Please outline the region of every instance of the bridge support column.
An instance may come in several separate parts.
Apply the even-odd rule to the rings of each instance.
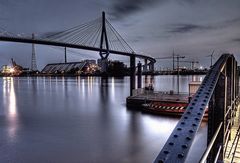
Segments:
[[[147,59],[144,59],[144,62],[143,71],[145,74],[148,70],[147,69],[148,66],[147,63]]]
[[[65,63],[67,63],[67,48],[65,46]]]
[[[107,73],[108,63],[108,59],[106,58],[102,58],[101,61],[101,72],[103,73]]]
[[[215,88],[215,92],[213,94],[209,103],[209,110],[208,115],[209,113],[208,120],[208,141],[207,139],[208,144],[209,144],[212,138],[220,123],[223,122],[223,124],[220,130],[217,138],[208,157],[207,163],[211,163],[213,162],[216,155],[220,146],[222,146],[222,148],[221,148],[218,160],[221,162],[223,162],[224,157],[223,152],[223,145],[225,140],[224,135],[225,131],[225,120],[224,115],[225,117],[226,108],[227,82],[225,72],[227,70],[224,70],[224,72],[220,74],[217,84]]]
[[[130,95],[132,96],[133,95],[133,91],[135,88],[135,78],[136,72],[135,71],[136,61],[136,57],[133,55],[131,55],[130,58]]]
[[[137,70],[138,80],[138,86],[137,84],[138,88],[142,88],[142,65],[140,61],[139,62],[137,66]]]
[[[149,70],[152,74],[154,71],[154,63],[150,63],[149,66]]]

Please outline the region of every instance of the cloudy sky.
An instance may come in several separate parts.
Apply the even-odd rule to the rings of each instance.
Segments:
[[[240,61],[240,0],[0,0],[0,27],[10,32],[18,34],[28,34],[35,33],[38,35],[61,31],[89,21],[101,16],[101,12],[105,11],[108,19],[115,28],[135,51],[156,57],[160,57],[171,56],[174,48],[175,53],[186,56],[186,60],[194,60],[199,61],[202,66],[209,66],[210,62],[210,58],[206,56],[211,54],[214,49],[216,59],[220,54],[227,52],[235,54],[236,58]],[[31,63],[31,45],[15,43],[0,42],[0,66],[6,64],[10,64],[10,58],[14,58],[19,64],[29,67]],[[62,48],[36,45],[36,50],[38,67],[41,69],[46,64],[50,62],[63,62],[64,58],[64,52]],[[76,53],[69,52],[69,61],[76,61],[85,58],[97,59],[100,56],[94,52],[75,50]],[[160,60],[157,67],[162,66],[171,67],[170,60]],[[116,58],[122,60],[127,60],[127,58],[120,58]],[[112,54],[111,59],[116,59]]]

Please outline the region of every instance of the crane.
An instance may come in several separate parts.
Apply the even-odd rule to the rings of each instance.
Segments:
[[[175,70],[175,58],[177,61],[177,69],[179,69],[179,61],[180,63],[179,59],[181,59],[185,58],[185,56],[175,55],[173,51],[173,56],[169,57],[171,56],[165,57],[161,57],[155,58],[156,60],[167,59],[172,59],[173,61],[173,70]]]
[[[177,92],[179,95],[179,86],[180,88],[179,83],[179,74],[180,76],[179,67],[179,63],[180,61],[178,60],[185,58],[185,56],[177,55],[174,54],[174,50],[173,53],[172,57],[168,57],[154,58],[157,59],[172,59],[173,61],[173,72],[175,69],[175,65],[174,67],[175,61],[176,58],[177,62]]]
[[[181,59],[185,58],[185,56],[175,55],[174,54],[174,58],[178,59],[177,60],[177,71],[179,71],[179,62],[182,62],[178,60]]]

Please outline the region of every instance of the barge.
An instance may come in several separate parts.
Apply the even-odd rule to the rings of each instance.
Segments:
[[[175,103],[157,102],[151,102],[153,103],[143,104],[142,111],[145,112],[155,114],[161,115],[174,116],[180,117],[185,111],[188,105],[187,103]],[[208,111],[207,109],[204,115],[204,118],[207,118],[208,116]]]
[[[155,114],[160,115],[177,116],[181,116],[185,111],[190,101],[192,96],[194,96],[195,93],[199,86],[201,82],[191,82],[189,85],[189,93],[174,93],[173,91],[165,92],[157,92],[152,90],[140,89],[135,90],[134,95],[132,96],[127,97],[126,101],[128,109],[132,109],[139,110],[143,112]],[[204,118],[208,117],[208,110],[204,113]]]

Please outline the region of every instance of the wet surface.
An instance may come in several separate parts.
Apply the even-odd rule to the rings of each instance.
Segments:
[[[173,118],[146,114],[136,111],[126,109],[126,97],[129,96],[129,78],[110,78],[104,82],[98,77],[55,78],[45,77],[47,78],[0,78],[0,162],[23,163],[40,163],[44,162],[59,163],[63,162],[72,163],[92,163],[96,162],[101,163],[124,162],[129,163],[136,162],[141,163],[152,162],[158,154],[177,122],[178,118]],[[198,148],[193,148],[191,152],[198,153],[203,151],[206,141],[206,124],[203,124],[196,138],[195,145]],[[161,77],[155,77],[155,88],[160,90],[165,85],[170,85],[166,82],[172,81],[172,77],[159,76]],[[189,87],[185,84],[191,79],[188,77],[182,79],[182,89]],[[191,154],[189,158],[189,163],[200,156]],[[171,87],[174,89],[174,83]]]

